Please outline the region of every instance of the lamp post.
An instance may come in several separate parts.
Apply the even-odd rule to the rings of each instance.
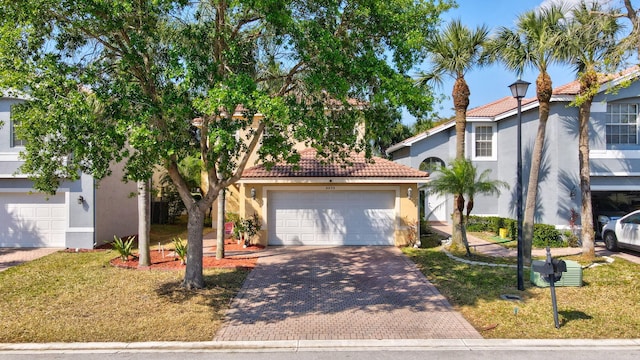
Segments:
[[[526,94],[528,87],[531,83],[519,79],[509,86],[513,97],[517,99],[517,183],[517,206],[517,286],[518,290],[524,290],[524,273],[523,258],[524,246],[522,237],[523,229],[523,212],[522,175],[522,161],[521,130],[522,124],[521,101]]]

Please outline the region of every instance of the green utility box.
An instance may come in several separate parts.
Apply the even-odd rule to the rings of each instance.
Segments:
[[[559,281],[555,282],[555,286],[565,286],[582,287],[582,269],[579,263],[575,261],[568,260],[564,260],[566,264],[567,272],[562,273],[562,277]],[[547,281],[547,279],[542,277],[540,273],[533,271],[533,263],[543,264],[545,261],[538,260],[534,260],[531,267],[530,274],[530,280],[532,284],[541,287],[549,287],[550,285]]]

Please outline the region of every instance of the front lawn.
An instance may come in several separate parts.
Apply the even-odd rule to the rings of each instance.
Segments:
[[[557,330],[554,325],[550,289],[534,287],[529,281],[529,271],[525,268],[525,291],[518,291],[516,269],[511,268],[471,265],[453,260],[435,246],[421,249],[405,248],[404,252],[415,262],[427,277],[462,315],[487,338],[640,338],[640,318],[637,311],[640,300],[640,266],[617,258],[610,264],[583,269],[583,287],[556,287],[556,293],[561,327]],[[522,301],[503,300],[500,295],[519,295]],[[490,257],[474,255],[474,260],[493,262]],[[573,256],[565,258],[580,261],[580,257]],[[463,253],[457,256],[464,258]]]
[[[185,271],[130,270],[112,267],[108,262],[119,255],[113,250],[89,252],[61,252],[0,272],[0,342],[75,342],[108,341],[134,342],[141,341],[211,341],[221,323],[222,316],[241,286],[249,271],[242,269],[205,269],[206,289],[191,292],[180,287]],[[176,236],[184,231],[168,225],[169,229],[154,229],[152,233]],[[164,243],[168,239],[154,237],[154,243]]]

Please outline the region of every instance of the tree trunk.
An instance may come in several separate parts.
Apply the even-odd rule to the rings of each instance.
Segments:
[[[452,93],[455,111],[456,131],[456,159],[464,159],[465,155],[466,116],[466,112],[469,104],[470,91],[466,82],[461,75],[455,81]],[[458,209],[453,212],[452,223],[452,244],[457,245],[463,244],[467,239],[463,239],[462,228],[462,220],[463,209]],[[454,207],[459,208],[459,204],[461,195],[454,195]],[[464,206],[464,199],[462,199],[463,204]]]
[[[223,259],[225,255],[224,250],[224,244],[225,230],[224,226],[225,222],[225,202],[226,198],[225,189],[221,189],[219,193],[218,200],[218,207],[217,226],[216,259]]]
[[[146,267],[151,265],[150,256],[150,215],[149,208],[150,194],[148,181],[137,181],[138,199],[138,238],[139,260],[138,267]]]
[[[204,288],[203,263],[202,264],[203,254],[203,235],[202,233],[204,225],[205,211],[201,209],[195,202],[188,210],[188,233],[187,256],[187,262],[185,276],[183,282],[183,286],[188,289],[197,289]]]
[[[591,197],[590,184],[589,144],[589,125],[590,111],[592,100],[588,99],[579,106],[579,143],[580,185],[582,201],[581,212],[581,225],[582,257],[590,259],[595,257],[595,239],[593,225],[593,217]]]
[[[461,220],[460,227],[460,231],[463,245],[464,245],[466,252],[466,256],[470,258],[471,254],[467,237],[466,229],[466,225],[461,211],[460,213]]]
[[[549,115],[549,103],[552,92],[552,87],[550,78],[547,73],[541,73],[536,81],[537,95],[539,102],[539,123],[532,153],[531,162],[523,220],[523,262],[526,266],[531,264],[532,245],[537,201],[537,195],[539,183],[539,175],[542,164],[546,131],[546,127]]]

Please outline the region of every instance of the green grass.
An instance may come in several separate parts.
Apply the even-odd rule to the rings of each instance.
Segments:
[[[83,253],[61,252],[0,272],[0,342],[178,341],[210,341],[221,324],[223,314],[248,274],[247,270],[205,270],[206,289],[191,291],[179,287],[185,273],[181,271],[138,271],[111,267],[108,261],[118,256],[117,252],[109,250]],[[438,248],[441,237],[422,237],[423,249],[403,249],[455,308],[487,338],[640,338],[640,316],[636,313],[640,302],[640,266],[617,258],[614,263],[583,270],[584,286],[579,288],[561,287],[556,288],[561,327],[558,331],[554,326],[549,288],[534,288],[528,281],[529,272],[525,271],[525,291],[516,290],[516,269],[463,264],[451,259]],[[152,233],[154,243],[169,243],[174,236],[183,236],[184,227],[178,226],[154,227]],[[472,261],[515,263],[513,259],[499,259],[473,254]],[[505,301],[499,297],[503,294],[514,294],[522,296],[522,302]]]
[[[640,299],[640,266],[618,258],[612,264],[583,269],[583,287],[556,287],[556,293],[561,327],[557,330],[554,325],[550,289],[534,287],[529,281],[529,271],[525,268],[525,291],[518,291],[516,269],[508,268],[470,265],[452,260],[436,247],[416,249],[407,248],[403,251],[415,262],[427,277],[462,315],[486,338],[640,338],[640,316],[636,313]],[[523,300],[518,302],[504,300],[499,297],[504,294],[519,295]],[[473,260],[487,261],[491,262],[491,258],[485,256]],[[579,257],[566,258],[581,261]]]
[[[248,270],[218,269],[204,269],[206,289],[190,291],[180,287],[184,271],[145,271],[116,268],[109,265],[109,261],[118,256],[117,252],[108,250],[91,252],[61,252],[0,272],[0,342],[45,342],[134,341],[208,341],[212,339],[232,298],[236,295],[247,274]],[[155,243],[168,241],[185,230],[175,226],[170,229],[164,239],[154,238]]]

